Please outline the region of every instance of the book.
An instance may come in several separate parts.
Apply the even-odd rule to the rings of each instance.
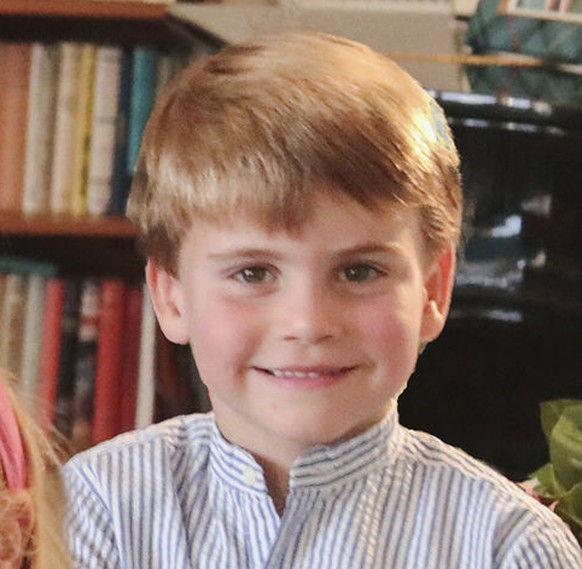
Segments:
[[[102,278],[100,289],[99,322],[99,339],[97,351],[93,423],[92,428],[92,443],[96,444],[112,437],[119,433],[120,417],[120,382],[124,341],[124,311],[126,284],[122,279],[113,277]]]
[[[92,116],[96,58],[96,45],[84,43],[80,45],[80,51],[77,104],[74,120],[74,140],[72,149],[73,153],[70,158],[72,167],[70,183],[70,198],[69,211],[74,215],[78,216],[87,212],[87,195],[88,173],[92,135]]]
[[[132,69],[133,65],[133,55],[130,49],[125,48],[122,53],[121,60],[119,89],[115,133],[114,158],[111,182],[111,198],[106,212],[110,215],[124,215],[131,182],[131,174],[128,167],[128,133],[131,102]]]
[[[156,397],[155,420],[157,422],[173,416],[195,412],[207,412],[210,408],[207,393],[205,387],[201,382],[189,345],[180,345],[170,342],[164,335],[158,326],[156,341]]]
[[[44,311],[47,282],[49,278],[56,276],[56,267],[49,264],[40,265],[28,277],[26,295],[26,300],[24,308],[24,333],[23,333],[21,370],[19,379],[21,399],[31,413],[36,413],[36,406],[40,385],[41,350],[44,326]]]
[[[76,356],[70,449],[72,453],[80,452],[91,446],[97,359],[97,354],[99,335],[99,320],[100,286],[99,280],[95,278],[88,278],[83,281],[82,285],[80,315],[78,333],[78,343]]]
[[[15,378],[16,382],[19,382],[24,324],[23,312],[21,308],[25,301],[26,275],[21,273],[12,272],[6,274],[4,288],[2,319],[0,323],[0,362],[2,362],[2,368]]]
[[[46,433],[51,431],[54,420],[56,404],[58,375],[61,347],[61,316],[63,308],[65,292],[65,279],[61,277],[49,278],[46,285],[43,318],[43,330],[40,361],[40,371],[38,397],[36,407],[39,411],[40,425]]]
[[[140,345],[138,379],[136,406],[135,425],[136,429],[144,428],[152,423],[154,419],[155,395],[155,386],[156,382],[155,371],[155,359],[156,337],[157,322],[149,294],[146,287],[144,289],[142,309],[142,320],[140,338]]]
[[[136,46],[133,51],[132,78],[130,109],[128,132],[128,175],[132,175],[140,149],[143,132],[154,104],[157,92],[157,80],[158,50],[145,46]]]
[[[23,191],[26,138],[27,107],[32,43],[0,42],[0,75],[1,79],[0,98],[0,212],[16,212],[21,211]]]
[[[73,404],[75,384],[75,366],[77,359],[78,342],[79,338],[78,332],[80,317],[80,310],[82,283],[79,278],[69,277],[65,279],[64,298],[61,312],[60,329],[60,350],[57,374],[57,386],[55,406],[54,425],[56,430],[66,439],[70,439],[72,430]]]
[[[91,144],[89,156],[89,166],[87,182],[87,212],[91,215],[102,215],[106,213],[112,195],[112,182],[116,136],[116,130],[120,91],[122,55],[122,48],[117,46],[99,46],[96,53],[94,90],[93,99],[94,100],[91,124]]]
[[[22,401],[32,410],[34,406],[36,395],[35,391],[38,384],[38,368],[39,348],[42,331],[42,319],[44,290],[46,278],[56,275],[56,266],[49,262],[15,256],[0,256],[0,274],[2,274],[2,290],[0,294],[0,355],[3,361],[1,367],[8,369],[13,373]]]
[[[75,155],[75,120],[77,116],[80,84],[79,80],[80,74],[81,44],[73,42],[60,42],[59,47],[59,73],[56,100],[55,119],[55,126],[51,172],[51,182],[49,194],[49,206],[50,212],[56,214],[69,213],[71,208],[72,184],[75,162],[71,157]]]
[[[59,44],[35,42],[32,47],[28,100],[26,139],[24,169],[22,211],[27,214],[38,214],[48,211],[48,204],[51,179],[52,153],[55,124],[55,107],[58,81],[59,55]]]
[[[159,51],[158,56],[157,70],[156,89],[157,96],[161,93],[164,88],[184,66],[188,60],[175,51]]]
[[[123,432],[133,429],[135,425],[139,362],[141,339],[141,326],[143,295],[143,285],[132,285],[127,288],[124,321],[124,343],[122,367],[120,382],[121,402],[119,431]]]

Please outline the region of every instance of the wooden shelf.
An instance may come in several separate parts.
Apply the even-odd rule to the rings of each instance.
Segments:
[[[94,237],[132,239],[134,234],[133,229],[129,221],[121,217],[76,217],[65,215],[58,216],[50,215],[26,216],[18,214],[12,214],[0,213],[0,236],[61,236]]]
[[[178,25],[175,19],[168,16],[167,4],[159,3],[123,1],[77,0],[0,0],[0,39],[7,41],[36,41],[40,38],[44,41],[83,41],[99,43],[116,43],[130,46],[139,43],[173,46],[189,46],[194,40],[192,34],[185,26]]]
[[[136,251],[134,240],[134,231],[129,221],[121,217],[77,217],[66,215],[56,216],[50,215],[28,216],[13,214],[0,213],[0,255],[19,256],[34,259],[41,259],[55,263],[63,274],[96,275],[117,275],[138,281],[142,278],[143,268],[143,261]]]
[[[167,5],[162,3],[82,0],[3,0],[0,4],[0,16],[22,16],[39,18],[48,17],[82,18],[97,19],[110,18],[134,20],[140,21],[149,20],[161,21],[165,17]]]

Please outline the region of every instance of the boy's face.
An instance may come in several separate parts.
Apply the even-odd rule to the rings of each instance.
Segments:
[[[177,279],[150,263],[147,272],[156,311],[164,332],[173,342],[191,342],[200,373],[207,386],[221,431],[232,442],[265,459],[281,454],[292,458],[314,444],[331,442],[353,435],[381,419],[396,396],[402,391],[415,367],[420,343],[432,340],[440,333],[447,313],[454,266],[454,251],[448,251],[433,263],[427,259],[416,213],[402,208],[371,211],[346,198],[339,201],[322,193],[317,199],[312,215],[296,235],[282,231],[268,232],[244,220],[219,225],[196,220],[185,239],[179,261]]]

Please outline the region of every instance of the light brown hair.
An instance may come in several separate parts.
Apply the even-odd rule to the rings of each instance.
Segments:
[[[292,229],[307,221],[314,188],[334,188],[370,208],[388,200],[418,209],[429,252],[439,252],[459,240],[462,203],[457,154],[441,109],[419,84],[395,63],[361,44],[314,31],[292,31],[261,36],[225,49],[201,63],[192,64],[175,79],[157,103],[145,132],[128,205],[128,216],[135,225],[142,251],[166,269],[174,272],[182,238],[196,216],[211,222],[243,215],[264,226]]]
[[[64,541],[62,524],[64,507],[64,496],[60,475],[60,461],[56,448],[42,431],[28,412],[23,409],[15,395],[7,385],[8,378],[0,372],[0,382],[4,382],[17,420],[25,452],[27,475],[27,483],[23,491],[29,496],[33,520],[30,537],[23,553],[24,565],[28,569],[67,569],[70,565],[70,559]],[[0,468],[0,540],[4,534],[3,525],[13,516],[22,515],[22,493],[17,493],[7,488]]]

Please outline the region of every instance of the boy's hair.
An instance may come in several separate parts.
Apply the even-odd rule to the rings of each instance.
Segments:
[[[419,209],[429,253],[439,252],[459,239],[462,203],[457,153],[441,109],[419,84],[395,63],[359,43],[317,32],[292,31],[262,36],[225,49],[201,63],[193,63],[174,80],[157,103],[145,131],[128,206],[128,216],[135,225],[142,252],[171,272],[175,272],[181,241],[195,216],[212,222],[244,216],[266,228],[295,229],[308,219],[312,194],[319,187],[346,194],[369,208],[387,200]]]
[[[26,485],[24,489],[30,496],[33,510],[32,514],[34,522],[30,539],[23,556],[26,561],[25,566],[32,569],[70,568],[70,561],[63,537],[62,522],[64,507],[64,495],[61,484],[60,473],[60,462],[55,448],[29,414],[24,410],[7,384],[7,377],[0,372],[0,381],[10,400],[16,417],[24,449],[26,462]],[[19,515],[22,504],[21,495],[6,487],[4,476],[0,467],[0,542],[5,533],[2,524]]]

